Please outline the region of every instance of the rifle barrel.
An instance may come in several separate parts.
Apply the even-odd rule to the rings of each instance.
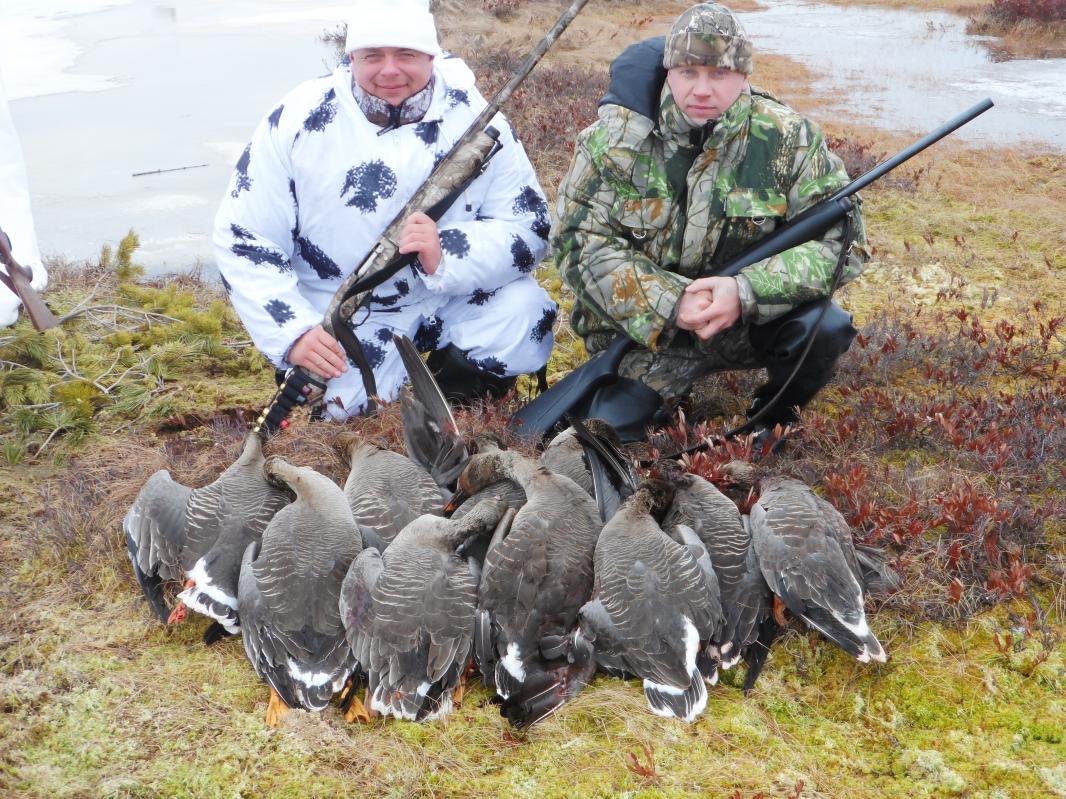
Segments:
[[[958,115],[896,155],[854,180],[829,199],[837,200],[855,193],[861,190],[907,160],[991,108],[995,105],[989,97]]]

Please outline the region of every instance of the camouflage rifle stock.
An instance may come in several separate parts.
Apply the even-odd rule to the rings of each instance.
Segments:
[[[12,255],[8,236],[0,228],[0,260],[7,269],[7,274],[0,273],[0,281],[20,299],[33,326],[39,332],[58,326],[60,323],[31,284],[32,270],[17,263]]]
[[[434,169],[424,183],[389,224],[371,252],[341,285],[327,309],[323,323],[324,330],[334,336],[359,367],[368,400],[367,408],[371,410],[377,390],[373,372],[349,323],[375,287],[415,260],[416,254],[399,255],[397,242],[406,219],[413,213],[422,211],[437,222],[457,198],[485,169],[499,148],[497,131],[487,125],[589,0],[573,0],[505,85],[501,88]],[[290,370],[271,403],[262,413],[252,429],[264,437],[274,434],[295,406],[319,401],[325,388],[326,378],[300,366]]]

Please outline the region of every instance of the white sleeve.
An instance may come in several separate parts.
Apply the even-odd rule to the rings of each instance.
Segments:
[[[472,210],[477,214],[474,219],[451,221],[446,216],[439,225],[443,259],[436,273],[421,276],[431,291],[453,296],[492,291],[534,270],[545,254],[550,224],[547,203],[530,162],[506,119],[497,114],[493,123],[501,132],[500,141],[503,146],[473,185],[489,182],[481,206]]]
[[[289,149],[279,135],[278,122],[280,107],[261,122],[237,163],[226,194],[215,219],[213,239],[216,261],[231,301],[258,349],[278,367],[287,367],[285,357],[293,344],[302,334],[322,321],[322,316],[299,292],[291,261],[297,212]]]
[[[15,261],[33,271],[32,287],[41,292],[47,285],[47,276],[40,254],[32,216],[30,194],[20,141],[10,112],[2,74],[0,74],[0,226],[8,235]],[[17,309],[18,299],[4,286],[0,286],[0,296],[9,295],[5,299]]]

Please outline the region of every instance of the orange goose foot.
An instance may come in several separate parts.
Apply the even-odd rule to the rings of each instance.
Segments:
[[[349,706],[343,717],[346,722],[351,723],[369,723],[373,717],[379,715],[368,710],[363,701],[357,696],[353,696],[350,701]]]
[[[289,707],[275,690],[271,688],[269,701],[266,716],[266,723],[269,728],[277,728],[280,724],[285,715],[289,712]]]
[[[774,595],[773,598],[773,607],[772,614],[775,621],[782,628],[787,626],[787,622],[785,618],[784,613],[786,606],[778,596]]]

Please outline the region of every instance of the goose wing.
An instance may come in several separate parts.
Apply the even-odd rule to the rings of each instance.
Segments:
[[[347,640],[354,657],[360,667],[366,670],[370,662],[371,619],[372,595],[373,589],[384,568],[382,557],[379,550],[375,548],[365,548],[354,558],[342,584],[339,602],[339,609]]]
[[[869,629],[865,618],[863,594],[854,554],[832,527],[838,522],[826,516],[824,509],[808,486],[796,480],[776,478],[764,483],[762,495],[753,506],[749,517],[755,550],[763,576],[771,588],[794,614],[861,661],[884,660],[884,651]]]
[[[726,610],[737,603],[739,586],[747,572],[746,562],[751,536],[744,526],[737,506],[711,483],[698,475],[687,474],[675,481],[677,492],[673,503],[663,523],[663,529],[669,530],[678,525],[685,525],[695,530],[706,547],[719,583],[723,606]]]
[[[123,525],[128,554],[137,580],[148,602],[161,621],[166,622],[170,612],[163,593],[164,581],[179,579],[182,575],[181,555],[186,543],[185,509],[192,489],[175,482],[166,470],[160,470],[150,477],[125,515]]]
[[[354,459],[344,487],[344,493],[354,516],[359,525],[375,532],[386,548],[404,527],[423,514],[441,515],[443,508],[441,490],[425,470],[401,454],[385,450],[377,450],[365,457]]]
[[[398,352],[408,373],[410,388],[401,389],[401,413],[407,455],[426,470],[437,484],[443,488],[454,485],[469,456],[450,406],[416,347],[406,336],[394,336]]]

